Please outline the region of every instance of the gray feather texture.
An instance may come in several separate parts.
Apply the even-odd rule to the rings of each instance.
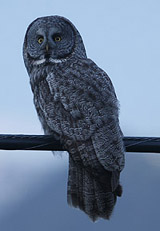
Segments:
[[[117,196],[121,196],[122,189],[119,183],[120,173],[124,166],[124,149],[122,140],[123,136],[119,124],[119,111],[118,102],[113,85],[108,75],[91,60],[87,58],[86,53],[82,39],[79,33],[75,27],[68,19],[58,16],[50,16],[37,19],[30,24],[27,30],[25,37],[23,51],[24,61],[30,78],[30,82],[34,97],[34,103],[45,134],[54,134],[55,138],[60,140],[69,153],[68,199],[68,203],[83,210],[93,221],[99,218],[109,219],[115,205]]]

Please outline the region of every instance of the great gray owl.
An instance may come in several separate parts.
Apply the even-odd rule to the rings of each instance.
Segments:
[[[118,104],[113,85],[108,75],[91,60],[87,58],[85,48],[81,36],[73,24],[68,19],[58,16],[39,17],[29,25],[26,33],[24,42],[23,51],[24,61],[30,78],[30,82],[34,97],[34,103],[41,123],[45,133],[54,135],[56,139],[59,139],[64,147],[69,153],[68,199],[68,203],[83,210],[93,220],[100,218],[109,219],[115,204],[117,196],[121,196],[122,189],[119,183],[120,173],[124,166],[124,149],[122,140],[123,136],[119,126],[118,111]]]

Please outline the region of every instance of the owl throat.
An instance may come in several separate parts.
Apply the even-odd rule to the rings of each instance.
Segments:
[[[37,65],[36,66],[38,65],[50,63],[61,63],[67,61],[67,58],[55,59],[54,59],[50,57],[51,58],[43,58],[36,60],[33,61],[33,65]]]
[[[74,56],[75,54],[74,48],[70,53],[65,54],[62,56],[57,57],[53,57],[49,51],[45,52],[45,53],[35,60],[34,59],[32,64],[35,66],[43,64],[45,65],[48,64],[55,64],[65,62],[70,58]]]

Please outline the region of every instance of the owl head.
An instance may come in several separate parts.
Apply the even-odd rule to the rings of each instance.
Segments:
[[[31,23],[27,29],[24,41],[23,50],[24,61],[27,69],[34,65],[42,65],[40,64],[46,65],[49,63],[55,63],[62,62],[66,60],[71,57],[86,58],[86,54],[82,39],[79,33],[73,24],[67,19],[63,17],[57,16],[48,16],[44,17],[38,18]]]

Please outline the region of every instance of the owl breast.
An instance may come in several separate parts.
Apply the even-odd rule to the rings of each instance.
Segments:
[[[34,96],[34,101],[39,117],[44,118],[50,128],[59,134],[62,134],[76,140],[85,140],[91,137],[96,130],[108,124],[115,117],[116,121],[118,114],[117,100],[115,94],[114,89],[108,76],[89,59],[83,59],[81,60],[76,60],[60,64],[52,64],[45,66],[40,66],[38,71],[33,69],[31,76],[31,83]]]

